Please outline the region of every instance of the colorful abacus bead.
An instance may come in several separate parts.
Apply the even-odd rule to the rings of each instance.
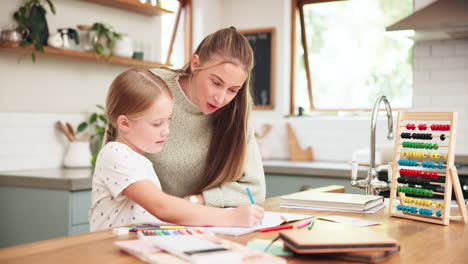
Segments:
[[[425,124],[419,124],[418,127],[419,130],[426,130],[427,129],[427,125]]]
[[[399,160],[398,163],[399,165],[404,166],[418,166],[418,162],[414,160]]]
[[[443,141],[447,138],[446,137],[445,134],[441,134],[440,136],[440,140]]]
[[[441,211],[437,211],[436,214],[437,217],[441,217],[442,216],[442,212]]]
[[[431,130],[436,131],[446,131],[450,130],[450,125],[434,124],[432,125],[431,126]]]
[[[408,130],[415,130],[416,127],[415,124],[407,124],[406,127]]]
[[[437,202],[436,203],[436,207],[438,208],[442,208],[444,204],[444,203],[439,201]]]
[[[443,169],[444,167],[444,165],[441,161],[438,165],[439,170],[440,169]]]

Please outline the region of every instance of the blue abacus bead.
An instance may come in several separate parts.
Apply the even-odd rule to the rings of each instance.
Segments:
[[[433,212],[432,210],[428,210],[427,213],[428,216],[432,216]]]
[[[443,168],[443,164],[441,161],[438,165],[439,169],[443,169],[444,167]]]
[[[397,205],[397,210],[401,211],[401,205]]]
[[[441,217],[442,214],[441,211],[437,211],[436,214],[437,217]]]

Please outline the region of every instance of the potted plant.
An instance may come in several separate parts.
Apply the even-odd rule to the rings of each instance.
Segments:
[[[92,156],[91,164],[94,168],[96,162],[97,156],[102,147],[108,121],[106,116],[104,107],[101,105],[96,105],[98,111],[91,114],[87,121],[82,122],[78,125],[77,132],[78,134],[87,132],[91,134],[90,141],[90,148]]]
[[[46,2],[54,15],[55,13],[55,8],[51,0],[47,0],[43,1],[39,0],[28,0],[24,5],[20,7],[18,11],[14,12],[13,17],[18,24],[17,30],[21,32],[27,32],[20,44],[22,46],[30,44],[34,45],[37,51],[43,52],[43,46],[47,45],[47,41],[49,36],[49,32],[48,27],[46,16],[47,10],[41,2]],[[32,56],[34,62],[36,58],[33,51]]]
[[[93,44],[95,52],[101,55],[108,56],[110,55],[111,51],[115,44],[117,40],[122,38],[121,34],[114,31],[112,27],[103,23],[98,22],[93,24],[91,29],[96,33],[93,40]]]

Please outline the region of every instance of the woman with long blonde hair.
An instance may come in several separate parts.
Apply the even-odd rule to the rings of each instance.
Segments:
[[[166,82],[174,97],[174,111],[171,126],[172,133],[168,136],[165,148],[160,154],[148,154],[160,179],[162,188],[167,193],[186,198],[193,202],[218,207],[233,207],[250,201],[245,188],[249,187],[257,203],[263,203],[265,198],[265,178],[260,154],[255,140],[253,128],[248,124],[252,105],[250,77],[253,66],[253,52],[246,38],[233,27],[219,30],[207,36],[200,44],[191,58],[191,62],[181,70],[177,71],[166,69],[152,69],[153,73],[161,78]]]

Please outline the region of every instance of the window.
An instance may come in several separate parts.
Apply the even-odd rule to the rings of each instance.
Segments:
[[[344,111],[367,110],[372,108],[374,100],[381,95],[386,95],[394,108],[410,108],[412,104],[413,87],[412,82],[412,53],[413,41],[405,36],[405,32],[386,32],[385,28],[413,12],[413,0],[347,0],[343,1],[293,0],[293,4],[299,12],[296,23],[292,23],[297,39],[292,41],[295,46],[295,56],[292,77],[291,105],[290,114],[295,115],[299,106],[312,111]],[[307,79],[307,62],[309,66],[310,86]],[[308,60],[304,60],[307,53]],[[307,50],[302,49],[307,45]],[[305,32],[303,36],[300,31]]]

